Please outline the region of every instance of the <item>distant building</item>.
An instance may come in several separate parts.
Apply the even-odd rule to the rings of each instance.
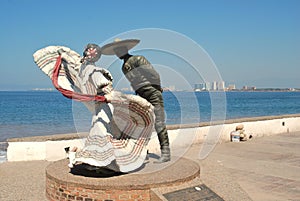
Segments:
[[[224,91],[225,89],[225,82],[223,81],[213,81],[211,86],[207,87],[209,90],[216,91]]]
[[[195,84],[194,87],[194,91],[201,91],[205,90],[205,84],[203,83],[197,83],[199,84]]]
[[[56,89],[52,88],[33,88],[32,91],[53,91]]]
[[[290,88],[287,90],[292,91],[297,91],[293,88]]]
[[[211,90],[212,89],[214,91],[218,90],[217,89],[217,81],[213,81],[212,86]]]
[[[235,84],[231,84],[229,86],[228,84],[227,90],[229,91],[237,89],[236,88]]]
[[[225,89],[225,82],[224,81],[221,81],[217,82],[217,90],[220,91],[224,91]]]
[[[235,90],[236,88],[235,84],[231,84],[227,87],[226,88],[225,81],[214,81],[212,82],[198,83],[194,84],[194,91],[216,91]],[[243,87],[247,90],[249,88],[246,86]],[[253,90],[253,87],[252,88]]]
[[[175,91],[176,89],[174,85],[172,85],[167,88],[171,91]]]
[[[210,82],[206,82],[205,85],[205,90],[210,91],[211,90],[211,86]]]
[[[256,90],[256,87],[254,86],[243,86],[242,90],[247,91],[252,91]]]

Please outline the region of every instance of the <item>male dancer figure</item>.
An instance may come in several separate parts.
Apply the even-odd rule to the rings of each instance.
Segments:
[[[165,162],[170,161],[170,155],[169,140],[165,122],[164,104],[163,100],[161,84],[160,77],[148,60],[144,56],[134,55],[129,55],[128,50],[132,48],[139,43],[139,40],[134,39],[122,40],[118,39],[111,43],[104,45],[101,50],[103,55],[115,55],[119,57],[124,62],[122,66],[122,70],[124,74],[130,83],[132,87],[138,95],[144,98],[154,106],[155,120],[155,129],[157,133],[161,151],[161,157],[154,163],[161,163]]]

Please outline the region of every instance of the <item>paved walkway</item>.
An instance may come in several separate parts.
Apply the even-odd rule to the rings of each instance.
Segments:
[[[201,180],[218,194],[226,200],[242,200],[237,198],[235,190],[237,184],[252,200],[263,201],[285,201],[289,200],[300,201],[300,132],[294,133],[286,133],[274,136],[263,137],[240,143],[225,143],[218,145],[208,158],[200,162],[201,168]],[[231,198],[229,192],[236,195]]]
[[[235,143],[223,143],[216,146],[216,147],[205,160],[198,160],[198,156],[201,145],[193,145],[190,150],[186,153],[186,157],[195,160],[200,164],[201,172],[200,181],[210,188],[225,200],[234,200],[238,201],[243,200],[273,201],[300,200],[300,131],[293,133],[286,133],[274,136],[262,137],[245,142]],[[16,201],[20,200],[29,201],[45,201],[45,167],[51,162],[43,161],[33,161],[31,162],[8,162],[0,164],[0,201]]]

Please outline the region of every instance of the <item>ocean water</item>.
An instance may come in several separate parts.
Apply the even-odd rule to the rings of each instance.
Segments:
[[[0,91],[0,161],[5,159],[5,142],[8,138],[69,133],[89,131],[91,119],[91,115],[82,103],[70,100],[62,96],[59,92],[47,91]],[[235,118],[265,116],[291,114],[295,114],[300,113],[300,92],[209,92],[163,92],[165,105],[166,119],[167,124],[181,124],[212,121],[212,120],[235,119]]]

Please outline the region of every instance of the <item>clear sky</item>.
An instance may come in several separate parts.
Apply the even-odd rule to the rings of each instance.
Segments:
[[[0,90],[24,90],[39,87],[52,87],[51,82],[36,66],[33,61],[32,55],[36,50],[49,45],[64,45],[80,53],[86,44],[92,42],[100,44],[104,41],[120,33],[136,29],[149,28],[159,28],[168,29],[183,34],[196,42],[205,49],[215,63],[225,83],[235,83],[239,88],[244,85],[260,87],[291,87],[300,88],[300,1],[296,0],[218,0],[162,1],[158,0],[146,1],[109,1],[91,0],[87,1],[65,0],[1,0],[0,9],[1,42],[0,49]]]

